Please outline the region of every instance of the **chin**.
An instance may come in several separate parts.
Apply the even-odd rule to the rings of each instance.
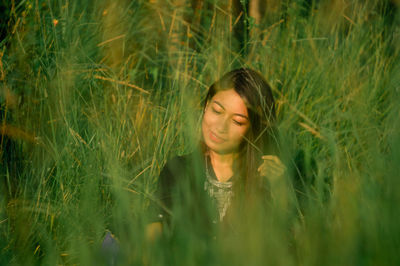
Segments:
[[[205,144],[207,148],[215,152],[216,153],[221,154],[225,154],[234,153],[235,151],[235,149],[234,149],[220,145],[210,142],[205,141]]]
[[[226,144],[231,144],[227,142],[221,143],[216,143],[210,139],[207,135],[205,136],[203,131],[203,133],[202,138],[206,148],[211,150],[219,154],[225,154],[234,153],[237,149],[230,147]]]

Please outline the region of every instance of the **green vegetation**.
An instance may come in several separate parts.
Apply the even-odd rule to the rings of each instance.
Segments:
[[[158,265],[399,265],[400,211],[400,130],[399,1],[356,0],[352,1],[270,1],[260,21],[256,21],[242,5],[240,13],[228,4],[236,1],[192,1],[198,5],[193,7],[191,1],[134,0],[100,1],[23,0],[4,2],[2,27],[8,30],[0,46],[1,150],[0,265],[96,265],[103,261],[98,251],[107,228],[115,233],[121,243],[123,263]],[[301,208],[290,192],[287,209],[271,203],[266,216],[244,215],[241,227],[245,234],[209,239],[210,229],[181,220],[181,234],[149,244],[143,234],[160,170],[170,157],[191,151],[198,133],[201,104],[209,85],[227,71],[240,66],[253,68],[261,72],[271,84],[277,101],[283,150],[288,165],[299,149],[305,153],[305,169],[312,169],[312,157],[316,162],[313,185],[308,179],[308,190]]]

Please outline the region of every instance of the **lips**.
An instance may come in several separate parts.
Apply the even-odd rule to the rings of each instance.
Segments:
[[[210,130],[209,136],[212,141],[216,143],[222,143],[226,141],[225,139],[220,137],[211,131]]]

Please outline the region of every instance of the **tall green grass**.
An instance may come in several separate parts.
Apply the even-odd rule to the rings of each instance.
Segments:
[[[1,44],[2,142],[0,232],[0,264],[20,265],[39,264],[51,265],[96,264],[103,262],[99,249],[106,230],[111,230],[119,239],[122,251],[121,261],[128,264],[169,265],[229,264],[240,265],[396,265],[400,262],[398,250],[400,240],[399,213],[400,132],[399,123],[399,30],[398,1],[271,1],[261,22],[257,25],[245,10],[240,16],[231,10],[230,1],[205,1],[199,9],[194,9],[189,1],[37,1],[12,1],[8,36]],[[243,214],[237,235],[223,235],[222,228],[208,228],[182,220],[176,221],[181,230],[171,238],[148,243],[144,233],[159,173],[168,158],[190,152],[196,143],[203,100],[208,87],[224,73],[236,67],[251,67],[261,72],[272,85],[279,114],[283,156],[293,174],[292,160],[299,149],[305,153],[305,169],[310,172],[305,199],[300,207],[291,185],[287,195],[276,195],[278,201],[268,206],[266,214]],[[278,203],[283,197],[287,197],[286,208]],[[209,239],[210,230],[221,237]],[[195,211],[197,202],[187,202]]]

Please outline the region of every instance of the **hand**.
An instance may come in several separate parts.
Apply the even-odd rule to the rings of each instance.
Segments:
[[[274,182],[282,178],[286,170],[285,166],[277,156],[271,155],[265,155],[261,157],[264,161],[260,166],[258,169],[258,173],[259,172],[261,176],[264,176],[268,178],[270,182]]]

